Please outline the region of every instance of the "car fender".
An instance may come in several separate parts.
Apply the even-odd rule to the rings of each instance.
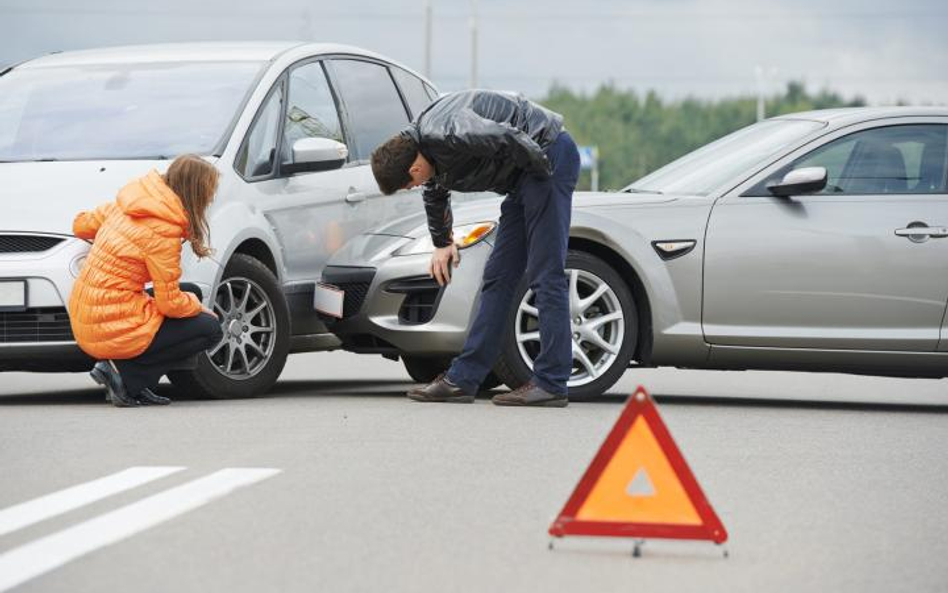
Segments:
[[[240,245],[249,240],[256,240],[262,242],[272,255],[275,265],[274,273],[281,284],[285,274],[281,250],[271,227],[262,213],[244,202],[235,200],[223,203],[215,207],[209,222],[211,230],[211,239],[215,252],[208,258],[198,259],[189,248],[186,251],[184,278],[209,288],[217,286],[221,280],[225,267]]]
[[[674,202],[648,206],[624,205],[574,210],[570,237],[594,242],[610,250],[622,258],[638,277],[648,300],[653,340],[651,362],[658,364],[666,360],[673,360],[678,364],[696,364],[706,360],[708,351],[701,328],[702,271],[704,250],[703,239],[711,204],[707,199],[683,199]],[[695,248],[680,257],[666,261],[660,257],[653,246],[654,241],[695,240]]]

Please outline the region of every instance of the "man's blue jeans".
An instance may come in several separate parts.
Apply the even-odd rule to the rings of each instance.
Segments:
[[[572,366],[572,350],[568,287],[565,268],[570,222],[572,196],[579,175],[579,155],[573,139],[564,130],[546,151],[552,167],[552,177],[543,181],[525,173],[517,186],[502,202],[500,223],[493,249],[485,268],[478,309],[462,352],[453,362],[447,373],[448,380],[469,393],[475,393],[493,366],[501,350],[513,294],[525,272],[539,312],[540,352],[534,361],[534,383],[548,392],[559,395],[567,395],[567,382]]]

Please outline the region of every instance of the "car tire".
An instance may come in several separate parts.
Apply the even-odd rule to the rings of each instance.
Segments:
[[[189,397],[220,399],[256,397],[268,391],[278,379],[285,365],[289,350],[290,317],[287,304],[276,277],[261,261],[244,254],[235,254],[228,263],[214,296],[213,309],[220,317],[225,337],[219,345],[199,355],[196,369],[169,372],[169,378],[175,387]]]
[[[497,375],[493,372],[490,372],[480,386],[480,391],[488,391],[502,385],[503,383]]]
[[[452,360],[452,357],[434,357],[412,356],[402,356],[401,358],[406,370],[411,378],[418,383],[429,383],[435,379],[438,375],[447,370]],[[483,391],[490,390],[502,384],[500,379],[492,372],[485,378],[479,389]]]
[[[446,357],[402,356],[401,358],[404,366],[410,377],[416,382],[426,384],[431,382],[440,374],[446,370],[450,364],[452,358]]]
[[[597,299],[586,304],[586,310],[574,310],[584,303],[571,295],[571,319],[576,319],[579,314],[589,326],[581,325],[581,334],[574,325],[574,336],[581,335],[580,340],[573,339],[574,364],[569,383],[569,399],[577,401],[590,400],[599,396],[615,384],[628,367],[636,348],[638,332],[638,312],[632,292],[620,275],[602,259],[588,253],[570,250],[567,255],[566,268],[568,277],[576,272],[576,281],[570,280],[570,291],[576,291],[580,299],[591,296],[602,283],[608,287]],[[539,339],[524,339],[536,331],[536,316],[531,313],[532,296],[525,277],[516,290],[508,320],[501,356],[493,372],[512,390],[532,379],[532,360],[539,349]],[[609,345],[615,352],[610,352],[582,338],[586,336],[593,337],[590,332],[595,332],[600,342]],[[591,366],[584,365],[574,352],[577,347],[582,348],[586,360]],[[609,321],[596,326],[596,318],[611,316]],[[525,358],[530,357],[530,365]]]

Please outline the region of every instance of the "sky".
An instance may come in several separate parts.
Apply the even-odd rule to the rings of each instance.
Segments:
[[[0,64],[10,64],[52,51],[143,43],[210,40],[291,40],[340,42],[373,50],[425,72],[425,4],[431,5],[432,23],[430,76],[443,92],[468,87],[472,79],[471,15],[477,12],[477,86],[520,91],[541,98],[554,82],[587,93],[606,83],[643,92],[653,90],[670,100],[690,96],[709,99],[780,91],[789,80],[803,80],[811,91],[827,88],[848,97],[861,96],[873,104],[948,104],[948,2],[937,0],[589,0],[351,0],[340,2],[285,0],[252,3],[241,0],[0,0]]]

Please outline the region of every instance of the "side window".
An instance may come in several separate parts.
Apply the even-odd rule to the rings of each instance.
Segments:
[[[333,60],[333,72],[345,105],[352,134],[349,149],[353,160],[368,160],[373,150],[408,124],[407,113],[387,68],[374,63],[355,60]]]
[[[287,108],[284,124],[282,163],[292,163],[292,145],[298,140],[305,138],[327,138],[341,142],[344,142],[337,110],[322,66],[319,62],[306,64],[295,69],[290,73]]]
[[[432,101],[427,92],[424,84],[421,80],[405,71],[397,68],[392,67],[391,72],[408,103],[411,113],[411,118],[416,118]]]
[[[827,186],[822,193],[834,193],[834,188],[841,187],[843,171],[851,156],[857,139],[850,137],[843,137],[820,148],[799,160],[787,171],[794,169],[813,166],[824,166],[827,171]]]
[[[278,83],[259,111],[257,118],[238,152],[235,162],[235,168],[241,176],[248,179],[261,177],[269,175],[274,171],[275,166],[276,146],[279,129],[283,94],[282,84]]]
[[[802,157],[780,172],[778,178],[792,169],[814,166],[826,167],[828,175],[827,186],[821,193],[838,195],[901,194],[946,193],[946,149],[948,145],[948,125],[925,124],[921,125],[902,125],[870,129],[848,135],[831,142]]]

